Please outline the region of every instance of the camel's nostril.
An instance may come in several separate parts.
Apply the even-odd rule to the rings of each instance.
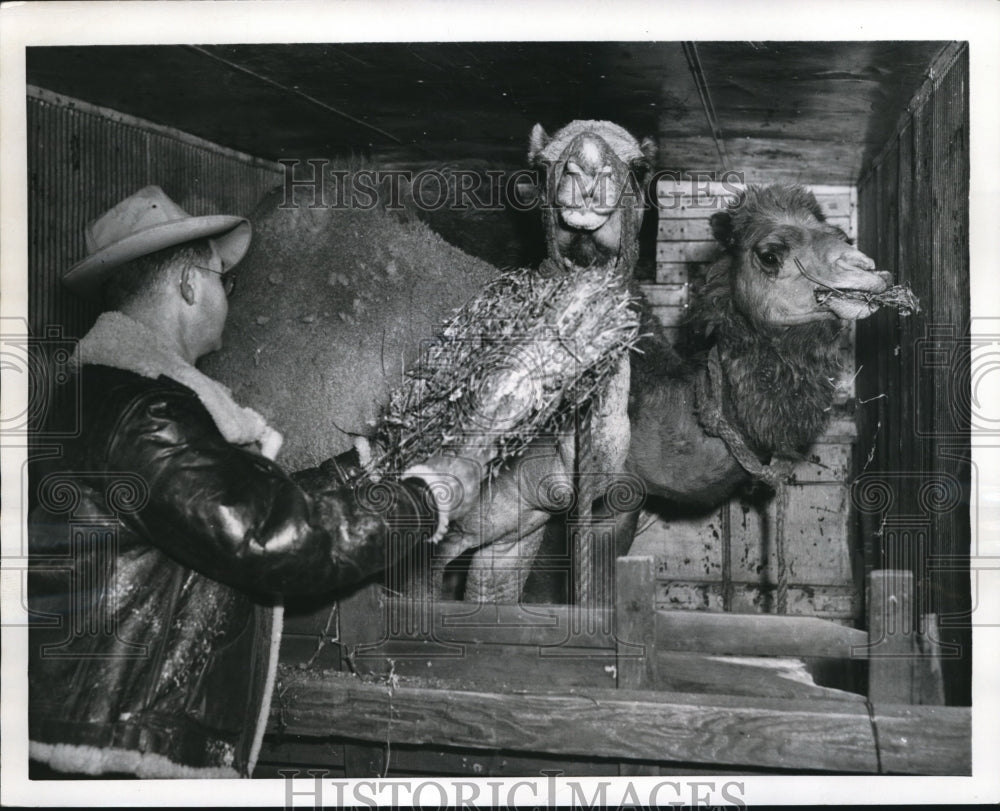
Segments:
[[[870,257],[858,250],[852,250],[841,253],[834,263],[845,269],[854,270],[874,271],[876,267],[876,263]]]

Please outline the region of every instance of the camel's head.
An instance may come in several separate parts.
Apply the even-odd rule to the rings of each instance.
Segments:
[[[542,195],[550,257],[570,266],[582,267],[619,262],[623,257],[633,266],[638,252],[638,235],[645,204],[645,186],[655,153],[655,143],[647,138],[641,144],[620,126],[604,121],[574,121],[550,137],[539,123],[532,129],[529,145],[529,161],[543,172],[544,186]]]
[[[879,307],[863,300],[839,298],[832,291],[850,291],[877,294],[891,286],[892,278],[888,272],[875,270],[875,261],[852,246],[843,230],[826,222],[820,206],[811,192],[799,186],[774,185],[765,187],[751,186],[741,193],[725,212],[716,213],[711,219],[713,234],[731,255],[730,282],[734,304],[744,315],[759,323],[784,326],[836,318],[855,320],[870,316]]]

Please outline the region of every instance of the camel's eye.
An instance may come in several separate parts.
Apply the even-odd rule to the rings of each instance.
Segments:
[[[775,275],[782,265],[782,259],[780,255],[777,251],[770,249],[764,249],[757,252],[757,256],[765,272]]]

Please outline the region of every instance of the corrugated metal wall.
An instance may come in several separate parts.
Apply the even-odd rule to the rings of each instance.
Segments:
[[[970,419],[969,182],[968,47],[958,44],[933,67],[931,77],[915,98],[900,130],[859,185],[859,247],[913,288],[924,310],[916,317],[902,318],[886,311],[858,324],[858,418],[860,453],[854,495],[870,567],[912,569],[918,586],[917,613],[939,614],[948,703],[969,703],[971,666],[970,594],[968,568],[970,549]]]
[[[29,86],[27,108],[28,145],[29,323],[33,335],[44,336],[48,328],[60,327],[64,336],[81,337],[98,315],[98,308],[71,295],[59,283],[61,273],[85,255],[83,231],[85,224],[143,186],[156,183],[188,212],[195,215],[219,213],[248,215],[265,192],[281,182],[280,166],[225,149],[176,131]]]

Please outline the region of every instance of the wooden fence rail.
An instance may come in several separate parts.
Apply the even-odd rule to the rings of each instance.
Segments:
[[[336,644],[340,662],[297,661],[285,654],[272,714],[271,733],[321,740],[342,735],[345,774],[369,774],[384,747],[426,747],[431,753],[461,750],[526,757],[616,761],[624,774],[644,774],[679,763],[698,767],[799,770],[864,774],[970,774],[971,765],[971,709],[918,704],[941,691],[931,689],[939,678],[932,641],[909,615],[914,579],[909,571],[876,571],[871,576],[868,632],[810,616],[721,614],[655,610],[653,564],[650,556],[618,559],[614,609],[581,611],[578,606],[505,606],[400,600],[371,586],[340,604],[337,638],[331,637],[332,609],[289,620],[285,641]],[[804,658],[830,662],[862,661],[868,676],[868,694],[824,686],[807,674]]]
[[[967,708],[888,705],[876,705],[871,716],[863,703],[815,700],[797,701],[686,693],[597,688],[566,692],[529,691],[510,693],[484,692],[454,684],[430,686],[418,679],[394,678],[373,683],[349,674],[311,672],[287,673],[272,712],[272,729],[291,735],[322,737],[337,733],[382,746],[389,742],[486,750],[501,750],[662,762],[668,761],[849,773],[970,774],[971,711]]]

